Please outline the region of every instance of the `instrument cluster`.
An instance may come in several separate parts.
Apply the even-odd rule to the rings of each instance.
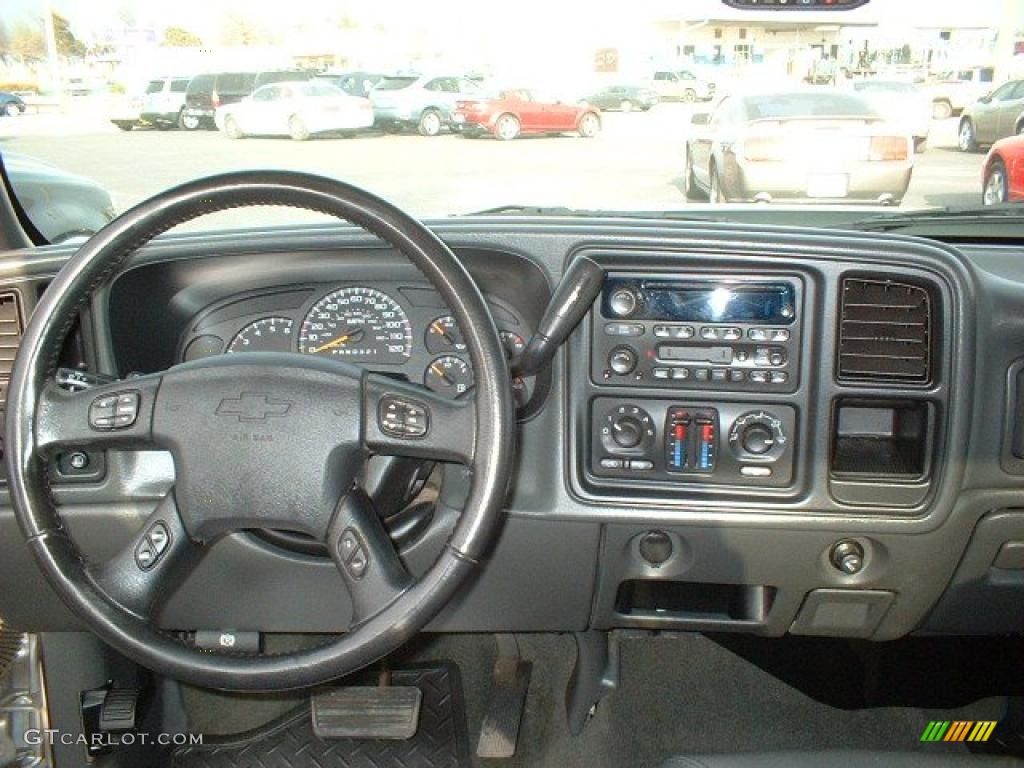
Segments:
[[[440,394],[454,398],[473,388],[474,375],[466,344],[456,320],[435,291],[429,287],[400,284],[351,284],[342,286],[293,288],[233,297],[206,309],[192,321],[180,347],[179,360],[186,361],[214,355],[248,352],[277,352],[328,356],[423,385]],[[524,350],[530,331],[511,307],[488,298],[507,357],[511,359]],[[517,404],[521,409],[530,401],[534,388],[532,380],[517,379],[512,382]]]

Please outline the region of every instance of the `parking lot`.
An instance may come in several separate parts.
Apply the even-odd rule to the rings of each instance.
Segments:
[[[510,142],[445,135],[433,138],[372,133],[350,138],[319,138],[302,143],[280,138],[231,140],[216,131],[195,132],[140,130],[124,133],[109,124],[100,108],[82,108],[70,114],[29,114],[0,120],[0,151],[15,151],[92,178],[106,187],[121,210],[169,186],[207,174],[252,167],[283,168],[321,173],[368,188],[421,216],[468,212],[508,204],[569,206],[573,208],[675,210],[687,207],[681,181],[682,152],[692,113],[701,106],[663,103],[647,113],[604,113],[602,134],[590,141],[573,136],[524,138]],[[904,207],[980,204],[982,154],[964,154],[955,149],[956,118],[933,124],[929,151],[918,157]]]

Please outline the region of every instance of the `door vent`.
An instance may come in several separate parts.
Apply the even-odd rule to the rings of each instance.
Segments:
[[[24,328],[20,296],[18,291],[0,291],[0,409],[5,405],[8,386],[16,354],[18,350]]]
[[[928,383],[931,377],[932,314],[931,297],[927,290],[919,286],[888,280],[848,278],[842,280],[839,344],[838,377],[842,380],[905,383]]]

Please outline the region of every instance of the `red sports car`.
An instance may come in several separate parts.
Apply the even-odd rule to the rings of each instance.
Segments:
[[[985,205],[991,205],[1008,202],[1024,202],[1024,133],[997,141],[988,152],[983,168],[983,201]]]
[[[455,127],[465,136],[473,137],[486,132],[501,140],[512,140],[523,134],[531,134],[577,132],[581,137],[592,138],[600,132],[601,121],[596,109],[592,105],[539,100],[531,91],[523,89],[504,90],[495,98],[457,101],[452,117]]]

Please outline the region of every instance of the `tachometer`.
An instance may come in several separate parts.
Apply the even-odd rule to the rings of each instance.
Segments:
[[[227,347],[226,352],[231,353],[250,351],[265,351],[286,352],[292,350],[292,341],[293,321],[285,317],[268,317],[249,323],[238,332]]]
[[[406,313],[392,297],[376,289],[356,286],[340,289],[329,294],[315,304],[304,319],[299,332],[299,351],[307,354],[332,355],[357,363],[399,364],[408,360],[412,352],[412,328]]]

